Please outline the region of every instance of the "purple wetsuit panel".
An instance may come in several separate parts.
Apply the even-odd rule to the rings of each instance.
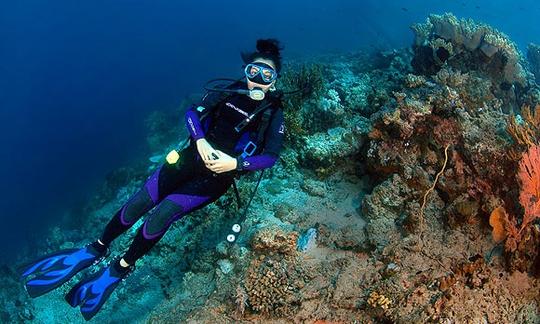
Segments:
[[[264,154],[260,155],[257,155],[245,158],[241,160],[242,166],[241,165],[242,170],[253,171],[271,167],[275,164],[277,160],[277,156],[272,155],[268,154]]]
[[[126,219],[125,215],[127,208],[130,204],[137,196],[138,195],[133,195],[129,201],[125,204],[123,206],[120,211],[120,213],[119,217],[122,225],[127,226],[133,225],[132,224],[132,223],[126,220]]]
[[[195,141],[204,137],[204,132],[199,118],[195,112],[191,109],[187,109],[185,116],[186,120],[186,124],[191,136]]]

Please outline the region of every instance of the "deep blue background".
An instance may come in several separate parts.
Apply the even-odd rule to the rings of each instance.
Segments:
[[[540,26],[537,22],[540,6],[533,1],[440,1],[367,1],[288,1],[282,0],[262,2],[242,1],[101,1],[54,1],[18,0],[0,2],[0,116],[2,123],[0,136],[1,160],[0,215],[3,223],[0,258],[16,250],[27,240],[44,238],[46,228],[54,225],[64,212],[93,194],[107,172],[149,154],[146,147],[143,120],[150,110],[176,108],[187,94],[199,91],[204,81],[212,77],[241,75],[239,51],[253,49],[256,38],[277,36],[286,46],[285,57],[294,58],[319,54],[351,51],[363,48],[386,48],[409,46],[413,37],[408,27],[413,23],[425,21],[428,14],[451,11],[459,17],[469,17],[492,24],[509,35],[523,48],[529,41],[540,43]]]

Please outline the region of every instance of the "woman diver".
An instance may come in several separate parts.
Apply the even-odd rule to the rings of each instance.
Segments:
[[[66,282],[81,270],[100,262],[109,255],[109,246],[113,240],[130,228],[138,219],[151,210],[125,254],[113,260],[110,264],[76,284],[66,295],[67,302],[73,307],[80,306],[80,310],[86,320],[91,319],[100,309],[117,285],[131,273],[137,260],[143,256],[161,239],[172,224],[190,212],[201,208],[215,201],[226,192],[233,182],[235,176],[241,173],[273,167],[278,158],[282,145],[284,129],[281,99],[275,90],[275,85],[281,66],[280,44],[276,39],[257,40],[256,52],[242,54],[245,65],[246,80],[234,82],[222,90],[207,93],[198,105],[190,106],[185,115],[186,125],[190,134],[189,146],[181,151],[177,162],[163,164],[147,180],[143,187],[124,204],[109,222],[100,238],[80,249],[68,249],[49,255],[22,267],[21,272],[23,278],[35,276],[26,282],[26,289],[32,298],[51,291]]]

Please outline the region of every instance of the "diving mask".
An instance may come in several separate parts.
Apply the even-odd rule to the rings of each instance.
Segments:
[[[246,66],[244,71],[247,78],[251,81],[258,84],[268,85],[269,84],[276,80],[278,75],[276,71],[269,65],[261,62],[251,63]]]

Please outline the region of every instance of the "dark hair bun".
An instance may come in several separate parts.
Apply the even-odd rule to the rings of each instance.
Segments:
[[[279,73],[281,69],[281,60],[282,60],[280,52],[283,48],[280,43],[277,39],[258,39],[256,45],[256,52],[241,52],[241,56],[244,63],[247,64],[258,58],[268,59],[273,61],[275,65],[277,72]]]
[[[256,48],[259,53],[269,54],[278,56],[279,58],[281,48],[279,41],[275,39],[259,39],[256,44]]]

